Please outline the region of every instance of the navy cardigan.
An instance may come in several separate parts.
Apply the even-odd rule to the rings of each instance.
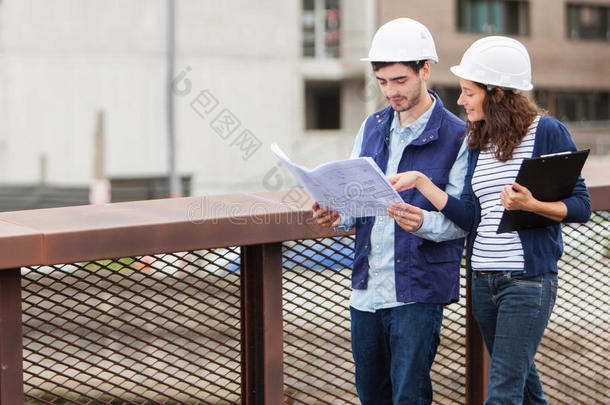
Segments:
[[[560,224],[544,227],[518,231],[524,251],[525,267],[526,275],[533,276],[549,272],[557,273],[557,263],[563,252],[563,244]],[[470,261],[480,219],[481,208],[478,199],[473,192],[471,183],[472,177],[478,158],[479,150],[470,150],[468,158],[468,166],[463,190],[460,199],[449,196],[446,206],[440,211],[463,229],[470,232],[468,256],[468,278],[472,271]],[[541,116],[537,127],[533,153],[534,157],[546,154],[577,150],[566,128],[557,120],[549,116]],[[579,177],[570,197],[563,200],[567,208],[567,215],[561,222],[585,222],[589,220],[591,214],[590,199],[583,177]]]

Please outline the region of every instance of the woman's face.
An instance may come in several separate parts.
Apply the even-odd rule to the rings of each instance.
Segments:
[[[465,79],[460,79],[459,81],[461,89],[461,94],[456,103],[464,107],[469,121],[472,122],[480,121],[485,119],[485,115],[483,111],[483,101],[486,95],[486,91],[473,82]]]

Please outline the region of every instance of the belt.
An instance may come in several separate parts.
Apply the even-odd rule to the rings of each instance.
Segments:
[[[524,270],[519,270],[505,271],[501,270],[495,271],[478,271],[474,270],[473,273],[480,275],[506,275],[510,278],[512,274],[520,274],[524,273]]]

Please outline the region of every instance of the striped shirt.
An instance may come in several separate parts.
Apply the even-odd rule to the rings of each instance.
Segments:
[[[539,115],[528,128],[528,132],[520,144],[513,152],[511,159],[505,162],[498,161],[493,155],[491,150],[481,151],[472,178],[472,188],[474,193],[479,200],[481,208],[481,221],[478,227],[471,260],[472,269],[476,271],[513,271],[524,270],[524,255],[521,241],[517,232],[496,234],[504,209],[500,201],[500,193],[505,186],[513,183],[517,175],[523,160],[532,156],[537,125],[539,120]]]

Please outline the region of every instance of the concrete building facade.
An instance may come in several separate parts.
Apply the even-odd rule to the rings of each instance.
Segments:
[[[375,24],[367,10],[375,10],[373,0],[333,1],[232,0],[221,3],[209,0],[176,0],[176,86],[174,91],[178,172],[192,177],[193,194],[209,194],[291,187],[295,181],[284,173],[279,181],[275,174],[277,162],[268,149],[272,142],[278,142],[292,158],[304,164],[316,164],[349,154],[353,137],[364,115],[363,89],[365,64],[359,61],[370,35],[363,30],[368,25],[372,31]],[[166,52],[167,0],[100,1],[94,0],[3,0],[0,9],[0,183],[32,184],[43,179],[51,184],[88,185],[93,176],[94,134],[98,112],[104,113],[105,175],[112,178],[158,177],[167,175]],[[327,110],[339,112],[335,121]]]
[[[416,0],[395,1],[389,0],[378,0],[379,25],[398,16],[407,16],[418,20],[428,26],[435,38],[440,61],[433,69],[430,86],[439,90],[447,106],[457,112],[462,111],[454,106],[458,96],[457,78],[448,70],[450,66],[458,64],[464,51],[477,39],[486,35],[507,35],[520,40],[528,48],[531,57],[534,88],[532,95],[538,103],[559,119],[566,123],[577,140],[585,147],[592,147],[597,154],[610,154],[610,0],[462,0],[428,1],[424,7]]]
[[[251,0],[176,0],[176,51],[174,92],[178,172],[191,178],[192,195],[260,191],[287,188],[297,184],[269,151],[270,143],[277,142],[295,162],[310,166],[349,156],[356,132],[367,114],[384,105],[369,65],[358,60],[365,55],[377,26],[400,15],[414,18],[428,25],[436,40],[441,63],[433,67],[431,84],[456,111],[457,81],[447,68],[458,62],[464,50],[476,39],[489,33],[507,33],[523,41],[532,54],[536,98],[561,119],[586,123],[572,126],[581,134],[608,134],[608,95],[610,91],[610,46],[608,30],[609,0],[509,0],[431,0],[424,4],[416,0]],[[44,180],[50,184],[87,187],[94,175],[94,135],[99,111],[104,113],[104,172],[107,177],[118,179],[159,178],[168,174],[166,63],[167,0],[5,0],[0,3],[0,183],[31,184]]]

